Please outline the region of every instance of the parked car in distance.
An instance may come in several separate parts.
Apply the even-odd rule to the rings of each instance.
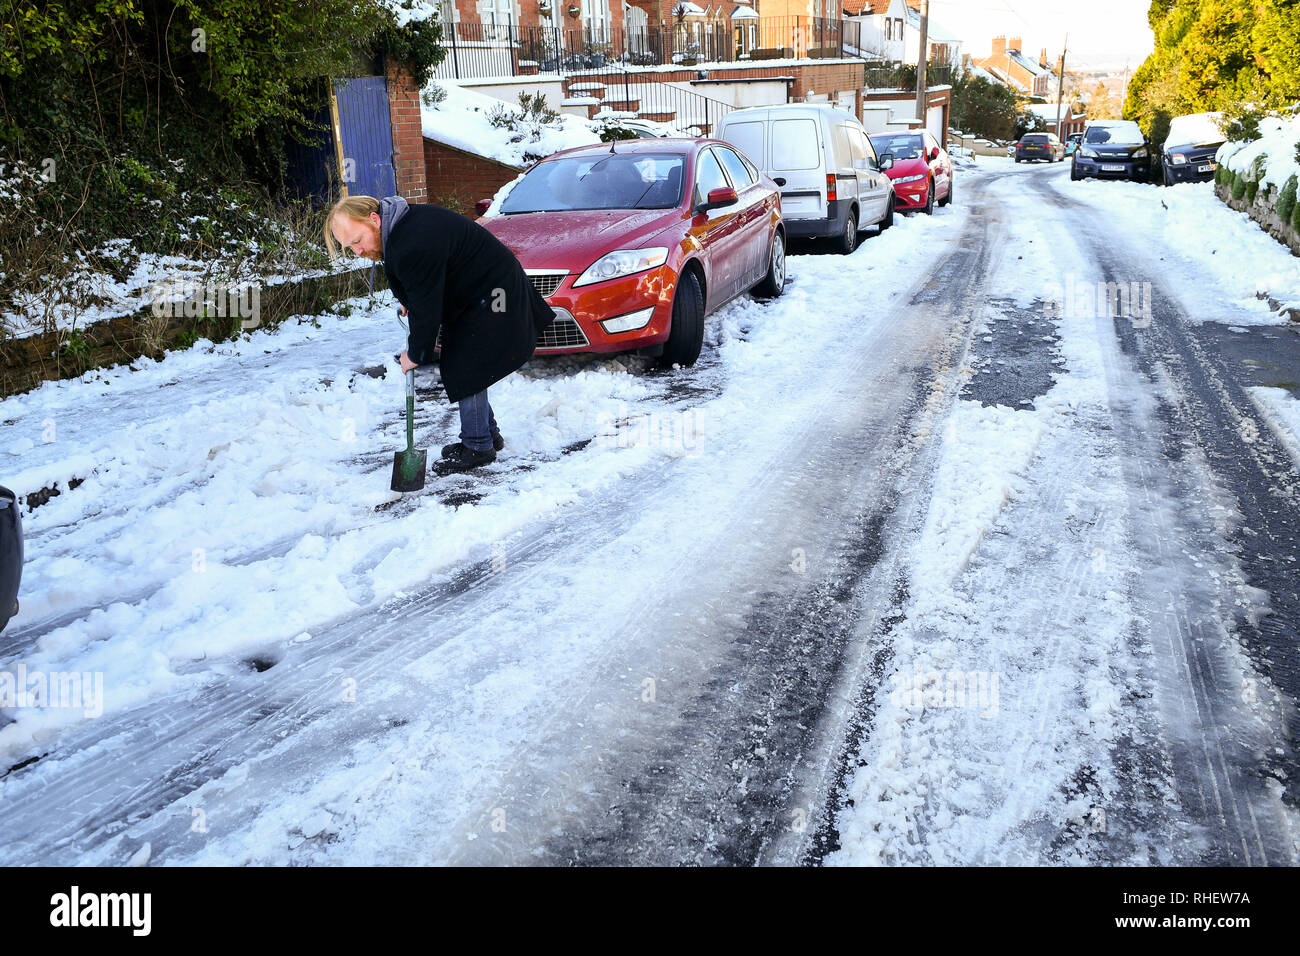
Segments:
[[[764,296],[780,296],[786,276],[786,242],[779,187],[730,145],[713,139],[653,138],[585,146],[557,153],[533,165],[481,223],[516,254],[532,281],[556,312],[556,319],[541,335],[536,349],[542,353],[617,352],[637,350],[659,356],[662,364],[693,365],[701,350],[705,315],[751,289]]]
[[[1213,179],[1216,167],[1215,154],[1226,138],[1221,128],[1223,113],[1200,113],[1175,117],[1172,121],[1160,155],[1161,176],[1165,186],[1183,182]]]
[[[920,209],[928,214],[932,214],[935,204],[948,205],[953,199],[953,165],[951,157],[938,143],[934,136],[928,131],[878,134],[870,137],[871,144],[881,159],[893,159],[887,174],[893,182],[896,198],[895,209],[903,211]]]
[[[1083,136],[1083,132],[1076,132],[1068,135],[1065,145],[1065,156],[1072,156],[1077,150],[1082,140]]]
[[[896,198],[886,162],[880,163],[863,126],[853,115],[826,104],[787,104],[734,110],[723,117],[716,135],[740,150],[780,187],[783,219],[790,237],[833,237],[840,252],[851,253],[856,247],[861,229],[877,225],[883,230],[892,224]]]
[[[20,505],[15,494],[7,488],[0,487],[0,632],[7,625],[9,620],[18,613],[18,593],[21,580],[23,560],[23,535]]]
[[[1064,147],[1054,133],[1025,133],[1015,145],[1015,162],[1044,160],[1050,162],[1058,162],[1064,159]]]
[[[1144,181],[1148,178],[1149,162],[1149,145],[1137,122],[1121,120],[1100,120],[1089,123],[1085,130],[1080,146],[1072,158],[1071,179],[1078,180],[1089,177],[1130,179],[1136,181]]]

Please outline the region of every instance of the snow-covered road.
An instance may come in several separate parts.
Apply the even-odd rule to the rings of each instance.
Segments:
[[[1300,511],[1293,377],[1249,378],[1228,347],[1295,359],[1297,334],[1273,323],[1240,264],[1257,262],[1273,293],[1300,292],[1291,258],[1262,245],[1204,190],[1070,182],[1060,169],[990,161],[961,177],[957,204],[865,240],[854,256],[792,255],[786,296],[769,304],[742,299],[711,318],[699,366],[658,374],[634,360],[538,361],[491,392],[508,448],[485,475],[432,481],[419,497],[387,491],[392,451],[402,444],[401,382],[393,356],[403,337],[387,298],[239,342],[58,384],[0,402],[0,481],[23,495],[59,490],[28,514],[23,609],[0,640],[0,672],[96,675],[102,696],[0,709],[0,862],[101,863],[160,863],[797,863],[1296,862],[1297,539]],[[1151,310],[1113,318],[1078,308],[1077,290],[1108,282],[1152,282]],[[454,415],[425,371],[416,444],[433,450],[454,438]],[[1186,243],[1176,222],[1216,230],[1232,257]]]

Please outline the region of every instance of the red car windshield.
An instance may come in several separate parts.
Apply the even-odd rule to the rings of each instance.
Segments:
[[[608,209],[664,209],[676,207],[681,202],[684,173],[684,156],[680,154],[653,154],[641,152],[614,154],[604,152],[552,160],[538,164],[513,188],[500,207],[504,215],[549,211]]]
[[[924,149],[923,138],[919,135],[897,135],[893,136],[879,136],[871,137],[871,143],[879,156],[889,152],[896,162],[913,159],[922,158]]]

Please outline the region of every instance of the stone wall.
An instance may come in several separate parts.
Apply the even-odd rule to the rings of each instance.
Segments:
[[[1300,256],[1300,234],[1288,223],[1283,222],[1275,211],[1281,187],[1271,186],[1266,190],[1262,188],[1257,192],[1254,203],[1248,204],[1245,199],[1237,200],[1232,198],[1230,185],[1215,184],[1215,194],[1226,204],[1236,210],[1245,212],[1260,225],[1260,227],[1289,248],[1294,255]]]

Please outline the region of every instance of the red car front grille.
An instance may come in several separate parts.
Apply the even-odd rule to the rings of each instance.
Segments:
[[[529,279],[543,298],[548,298],[553,295],[568,273],[529,274]]]
[[[536,348],[540,350],[584,347],[589,345],[589,340],[571,314],[562,309],[555,309],[556,316],[553,322],[545,328],[539,337]]]

